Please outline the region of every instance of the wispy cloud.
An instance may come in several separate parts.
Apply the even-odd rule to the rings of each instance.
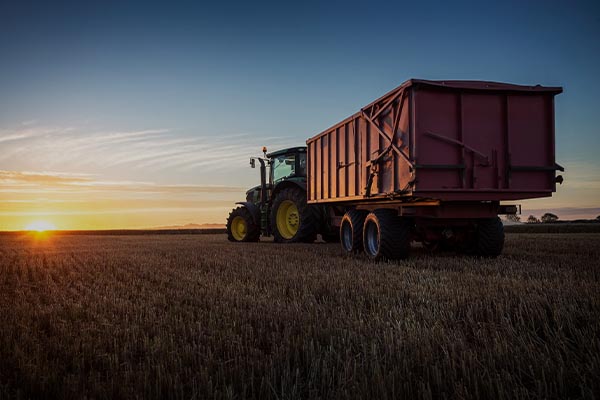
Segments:
[[[4,142],[8,142],[18,140],[23,139],[27,137],[25,134],[17,133],[13,133],[11,134],[1,135],[0,138],[0,143]]]
[[[91,174],[75,174],[71,173],[49,172],[10,171],[0,170],[0,182],[5,186],[39,184],[37,185],[52,184],[69,184],[85,182],[91,180]]]
[[[126,208],[113,208],[97,210],[73,210],[29,211],[0,211],[0,216],[34,217],[39,216],[72,216],[91,215],[95,216],[104,215],[123,215],[140,214],[163,213],[178,213],[185,212],[192,216],[195,213],[218,210],[222,210],[223,206],[219,206],[205,207],[197,206],[184,208],[178,207],[148,207]]]
[[[22,145],[22,141],[30,140],[37,137],[42,137],[42,136],[61,131],[61,130],[53,128],[46,128],[48,127],[40,128],[32,128],[28,126],[22,126],[15,129],[0,129],[0,143],[3,143],[3,146],[14,145]]]
[[[115,191],[119,192],[158,193],[238,193],[244,189],[240,187],[213,185],[183,184],[158,184],[153,182],[133,181],[126,180],[118,181],[97,180],[95,174],[50,172],[14,171],[0,170],[0,192],[11,192],[15,193],[24,192],[30,193],[34,192],[49,193],[54,189],[64,193],[69,191],[79,193],[87,189],[92,189],[97,192],[107,192]]]
[[[293,144],[289,139],[281,137],[258,137],[254,135],[242,133],[225,135],[187,135],[168,129],[147,129],[127,131],[91,131],[85,128],[65,127],[44,127],[34,123],[11,129],[0,129],[0,141],[3,147],[0,156],[0,163],[5,164],[26,159],[56,170],[77,168],[80,170],[117,167],[155,171],[166,170],[181,170],[188,171],[197,168],[205,171],[217,168],[234,170],[246,164],[248,155],[266,143],[276,147],[282,147]]]

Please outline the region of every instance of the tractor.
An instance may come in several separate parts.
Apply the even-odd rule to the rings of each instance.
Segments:
[[[235,203],[239,206],[233,209],[229,215],[226,227],[229,240],[235,242],[254,242],[259,241],[261,236],[273,236],[275,242],[282,243],[313,242],[320,233],[325,241],[336,241],[338,236],[337,230],[328,226],[325,206],[307,205],[306,187],[307,179],[306,174],[307,150],[305,146],[277,150],[267,154],[267,149],[263,146],[263,157],[250,157],[250,166],[255,169],[257,161],[260,165],[260,185],[253,187],[246,192],[246,201]]]

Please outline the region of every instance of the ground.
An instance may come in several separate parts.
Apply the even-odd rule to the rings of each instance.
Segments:
[[[53,235],[4,234],[0,236],[0,397],[97,398],[236,398],[240,399],[373,398],[599,398],[600,389],[600,233],[568,234],[508,233],[504,254],[496,259],[484,259],[448,253],[431,254],[416,246],[409,261],[376,264],[361,257],[345,257],[337,244],[278,245],[271,242],[231,244],[224,235]]]

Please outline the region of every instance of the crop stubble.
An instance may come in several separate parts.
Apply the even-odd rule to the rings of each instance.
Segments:
[[[337,244],[279,245],[271,243],[231,244],[222,235],[56,236],[43,241],[27,235],[0,236],[0,397],[28,397],[251,398],[475,398],[598,398],[600,391],[600,233],[581,234],[508,234],[504,255],[496,259],[471,258],[449,253],[430,254],[417,247],[408,261],[378,264],[342,255]]]

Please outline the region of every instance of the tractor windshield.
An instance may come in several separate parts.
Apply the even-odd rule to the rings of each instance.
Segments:
[[[290,154],[288,155],[282,155],[277,157],[273,159],[272,166],[272,170],[273,182],[277,182],[283,179],[296,174],[296,154]]]

